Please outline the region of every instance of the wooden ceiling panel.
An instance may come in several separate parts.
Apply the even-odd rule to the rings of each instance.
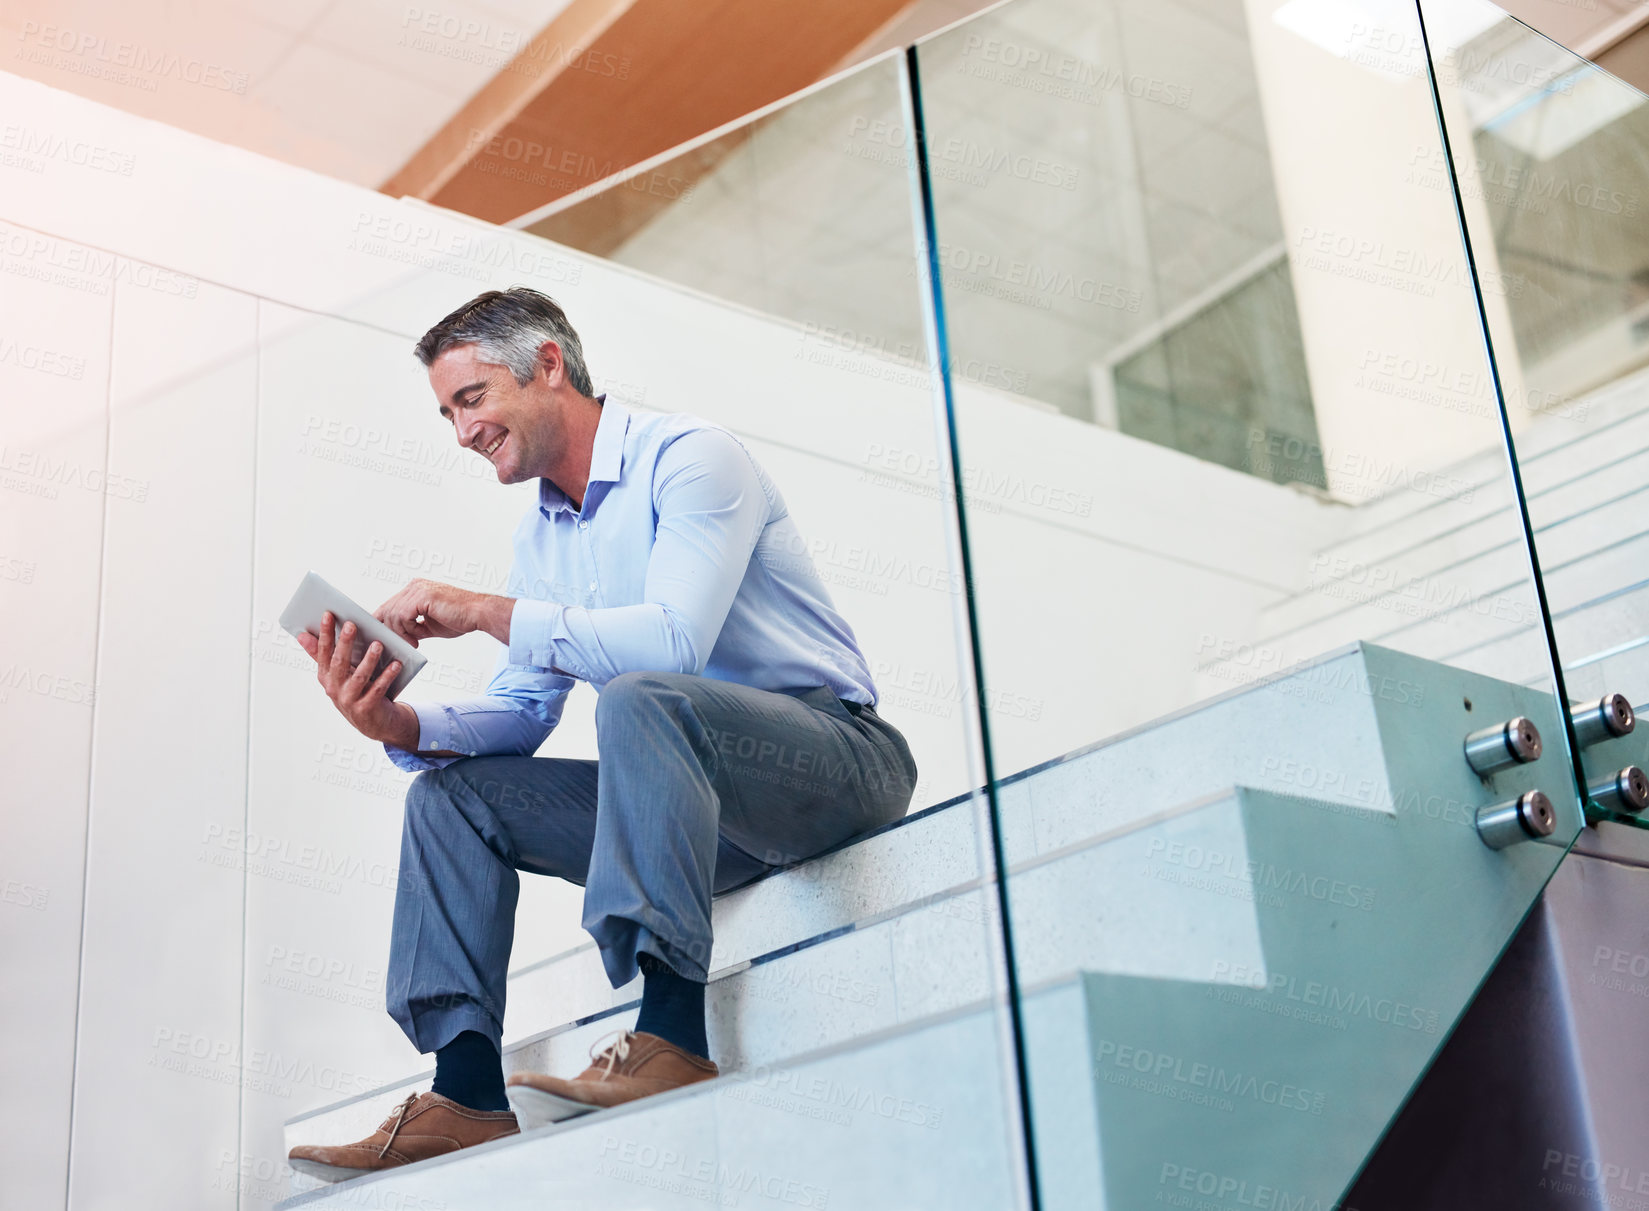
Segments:
[[[823,77],[907,6],[907,0],[575,0],[382,188],[391,195],[407,194],[494,222],[505,222],[805,87]]]

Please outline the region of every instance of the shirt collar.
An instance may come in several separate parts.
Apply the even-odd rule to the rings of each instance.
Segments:
[[[592,448],[590,469],[585,494],[585,505],[591,505],[591,490],[596,483],[617,483],[621,476],[625,438],[631,412],[618,400],[609,400],[604,392],[594,398],[603,405]],[[559,511],[576,512],[564,493],[547,478],[540,478],[540,509],[547,517]]]

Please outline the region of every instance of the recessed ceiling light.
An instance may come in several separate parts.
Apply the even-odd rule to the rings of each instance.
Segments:
[[[1393,81],[1424,75],[1424,44],[1413,4],[1405,0],[1287,0],[1274,11],[1272,21],[1309,42],[1372,73]],[[1426,33],[1434,52],[1464,44],[1506,18],[1506,13],[1483,0],[1452,0],[1446,5],[1426,5]]]

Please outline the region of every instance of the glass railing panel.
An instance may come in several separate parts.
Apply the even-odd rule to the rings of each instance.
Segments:
[[[1450,192],[1402,183],[1439,143],[1416,14],[1397,5],[1381,29],[1349,9],[1310,3],[1017,0],[918,45],[916,57],[965,521],[998,814],[1039,1187],[1046,1207],[1336,1205],[1582,825],[1575,778],[1494,396],[1441,397],[1411,381],[1420,366],[1488,376],[1475,295]],[[989,382],[963,368],[1002,366]]]
[[[915,365],[923,363],[920,317],[912,311],[914,280],[909,242],[908,135],[903,127],[894,58],[885,58],[870,70],[855,70],[591,188],[519,219],[515,224],[538,235],[729,302],[806,325],[837,350],[865,349]]]
[[[735,852],[720,856],[708,955],[709,1049],[728,1079],[651,1107],[524,1138],[478,1165],[392,1173],[335,1205],[527,1205],[554,1173],[558,1197],[579,1205],[906,1206],[1016,1205],[1020,1187],[1001,950],[981,820],[979,725],[960,666],[960,580],[949,567],[954,505],[927,478],[943,457],[923,350],[907,151],[894,140],[901,58],[870,64],[739,131],[630,174],[514,240],[493,282],[419,276],[430,325],[487,286],[532,285],[556,297],[579,332],[595,390],[607,396],[596,441],[621,406],[631,431],[686,412],[728,430],[759,463],[782,499],[744,583],[800,586],[788,607],[733,615],[715,648],[808,624],[819,643],[743,676],[808,700],[807,710],[867,742],[851,751],[828,734],[781,736],[753,717],[704,715],[701,744]],[[348,728],[320,693],[307,658],[272,623],[308,568],[373,608],[417,576],[491,594],[559,601],[591,619],[639,600],[616,547],[598,547],[593,572],[568,583],[518,575],[511,530],[535,514],[537,478],[506,489],[481,455],[458,447],[411,352],[418,336],[265,305],[262,343],[251,803],[250,958],[246,1046],[348,1081],[333,1094],[291,1084],[250,1092],[249,1137],[266,1143],[271,1119],[323,1109],[288,1126],[290,1143],[345,1142],[369,1131],[405,1093],[427,1087],[429,1063],[382,1012],[407,977],[385,954],[396,908],[440,892],[399,860],[400,819],[414,777]],[[467,986],[428,991],[501,1017],[506,1070],[577,1075],[608,1032],[635,1024],[641,980],[614,989],[580,922],[582,892],[567,881],[522,874],[506,992],[497,1004]],[[654,754],[600,743],[596,691],[581,683],[534,760],[482,755],[454,762],[431,794],[448,796],[465,776],[506,823],[577,808],[543,788],[548,761],[650,762]],[[405,692],[413,703],[445,703],[482,694],[503,648],[472,635],[423,645],[433,663]],[[618,491],[649,492],[651,463],[626,447],[617,486],[582,506],[596,542]],[[820,823],[801,840],[750,832],[786,815]],[[914,759],[912,779],[897,740],[842,704],[869,698]],[[445,244],[500,238],[436,217]],[[568,233],[597,215],[618,225],[595,244]],[[600,798],[599,813],[641,810],[642,804]],[[545,241],[550,229],[609,262]],[[728,681],[738,650],[706,669]]]
[[[1428,3],[1423,6],[1453,163],[1436,150],[1419,163],[1411,188],[1442,189],[1453,169],[1476,259],[1486,283],[1485,312],[1534,530],[1557,644],[1592,796],[1591,812],[1637,824],[1649,798],[1649,783],[1621,771],[1649,765],[1649,740],[1640,730],[1624,733],[1637,707],[1649,702],[1649,588],[1643,557],[1649,545],[1649,299],[1643,287],[1649,268],[1649,111],[1644,94],[1481,0]],[[1430,389],[1459,394],[1459,386],[1438,380]],[[1479,376],[1471,385],[1480,397],[1491,385]]]

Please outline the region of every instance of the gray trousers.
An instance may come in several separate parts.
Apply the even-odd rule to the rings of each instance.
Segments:
[[[421,1053],[434,1051],[468,1029],[500,1042],[520,871],[559,877],[585,886],[582,926],[594,937],[614,988],[636,977],[638,955],[649,952],[688,978],[704,981],[711,957],[711,896],[902,817],[913,794],[917,769],[902,735],[868,707],[845,703],[823,688],[792,696],[686,674],[629,673],[602,688],[596,710],[599,761],[509,756],[472,757],[418,775],[408,790],[386,987],[387,1009]]]

